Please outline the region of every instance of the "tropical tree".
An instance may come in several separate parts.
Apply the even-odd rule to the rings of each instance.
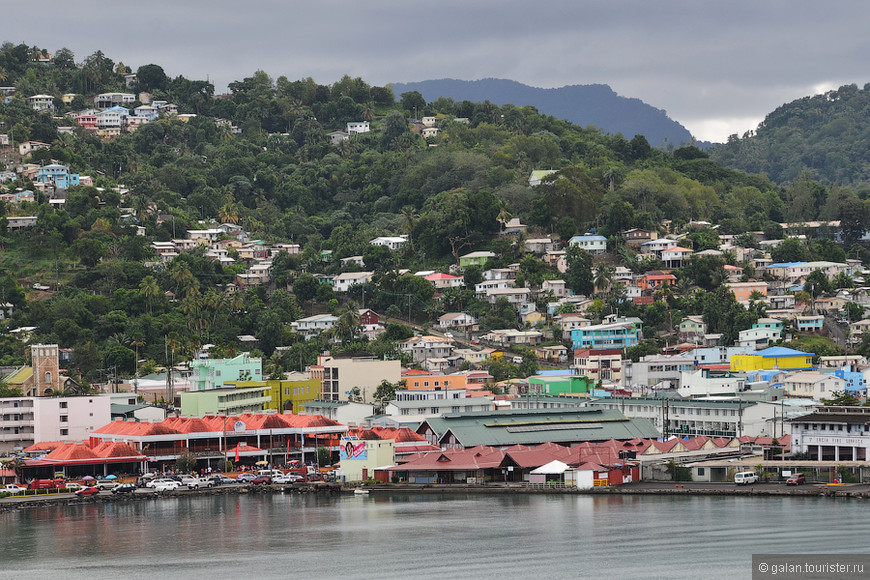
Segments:
[[[615,277],[615,267],[611,265],[602,262],[597,265],[595,269],[594,280],[594,287],[600,292],[609,293],[613,285]]]

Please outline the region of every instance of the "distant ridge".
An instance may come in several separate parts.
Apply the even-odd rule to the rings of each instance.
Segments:
[[[692,136],[684,126],[668,117],[666,111],[651,106],[638,99],[619,96],[607,85],[602,84],[565,86],[557,89],[546,89],[533,87],[511,80],[491,78],[473,81],[444,79],[405,83],[392,83],[396,98],[406,91],[418,91],[428,103],[440,97],[449,97],[456,101],[468,100],[474,102],[489,101],[497,105],[512,104],[518,106],[533,105],[541,113],[559,118],[580,126],[593,125],[608,133],[622,133],[628,140],[637,134],[644,135],[653,146],[671,143],[675,146],[692,141]]]

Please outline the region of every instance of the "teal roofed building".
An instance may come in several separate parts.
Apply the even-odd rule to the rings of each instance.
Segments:
[[[253,357],[248,353],[243,353],[231,359],[207,359],[195,360],[190,363],[191,372],[190,391],[205,391],[223,387],[226,382],[244,381],[249,380],[258,381],[262,380],[262,359]]]
[[[567,445],[589,442],[607,441],[611,439],[624,440],[639,438],[655,438],[661,435],[649,419],[630,419],[617,410],[592,409],[576,408],[489,411],[464,413],[451,413],[425,419],[415,431],[425,437],[429,443],[447,448],[468,448],[480,445],[503,447],[514,445],[535,445],[549,442]]]

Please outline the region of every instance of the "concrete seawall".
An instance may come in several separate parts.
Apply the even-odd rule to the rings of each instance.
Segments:
[[[466,485],[462,484],[390,484],[366,486],[352,486],[335,483],[302,483],[287,485],[231,486],[202,489],[161,492],[142,492],[120,495],[104,492],[94,496],[80,497],[69,494],[23,497],[11,497],[0,500],[0,512],[52,505],[77,505],[92,503],[155,501],[163,499],[223,495],[269,494],[284,493],[352,494],[355,489],[365,489],[373,497],[400,494],[538,494],[663,496],[733,496],[770,497],[822,497],[848,499],[870,499],[870,485],[852,485],[840,486],[810,485],[790,487],[775,484],[737,487],[732,484],[672,483],[640,483],[609,487],[598,487],[587,490],[565,487],[539,487],[511,484]]]

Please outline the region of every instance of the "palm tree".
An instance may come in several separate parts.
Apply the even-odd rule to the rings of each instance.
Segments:
[[[219,210],[218,216],[222,223],[228,223],[237,224],[239,221],[239,214],[237,206],[232,200],[232,195],[230,200],[222,206]]]
[[[186,289],[192,284],[195,279],[189,268],[184,264],[176,264],[170,273],[171,278],[177,284],[176,289],[176,295],[180,295],[183,288]]]
[[[354,304],[350,303],[345,310],[339,317],[335,324],[335,336],[340,339],[343,345],[350,342],[359,334],[360,328],[360,321],[359,314]]]
[[[140,291],[144,294],[149,308],[149,315],[153,315],[153,299],[160,294],[160,288],[156,280],[153,276],[149,275],[142,279],[139,286]]]
[[[496,219],[501,225],[504,231],[505,224],[511,220],[513,216],[507,209],[505,206],[502,206],[498,215]]]
[[[615,273],[615,267],[605,263],[599,263],[595,270],[593,283],[599,292],[609,292],[613,284]]]

